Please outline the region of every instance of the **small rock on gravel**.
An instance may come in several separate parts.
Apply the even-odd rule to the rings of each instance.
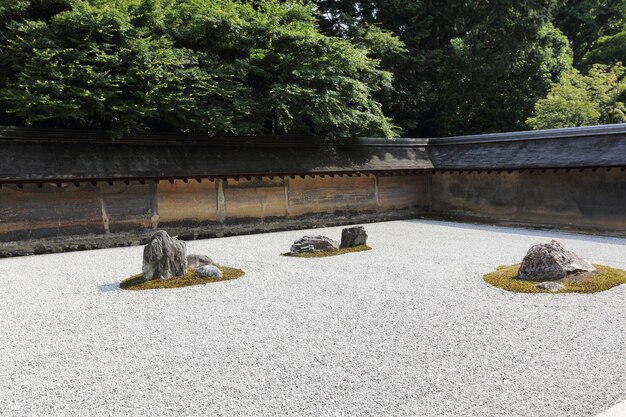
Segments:
[[[217,266],[213,265],[202,265],[204,266],[200,266],[197,270],[198,273],[206,277],[216,277],[221,278],[223,275],[221,271]]]
[[[196,268],[205,265],[215,265],[215,264],[212,259],[205,255],[197,254],[191,254],[187,256],[187,261],[188,267],[192,268]]]
[[[304,236],[304,237],[295,241],[290,250],[291,253],[301,253],[305,252],[326,251],[333,251],[339,249],[339,243],[327,237],[323,236]]]
[[[564,289],[563,285],[557,282],[551,281],[547,281],[539,283],[535,286],[538,288],[543,289],[554,292]]]
[[[533,245],[523,260],[518,272],[518,278],[526,280],[549,281],[558,280],[564,278],[568,274],[580,272],[590,272],[596,269],[592,264],[581,258],[573,252],[565,248],[562,244],[553,239],[550,243],[544,244]]]

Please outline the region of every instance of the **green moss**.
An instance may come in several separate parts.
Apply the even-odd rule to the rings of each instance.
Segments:
[[[553,293],[591,293],[604,291],[622,284],[626,284],[626,271],[601,265],[593,264],[597,269],[597,271],[579,279],[566,279],[558,282],[564,284],[564,289]],[[483,277],[486,282],[494,286],[508,291],[522,293],[551,293],[551,291],[543,289],[537,288],[536,285],[539,281],[531,281],[518,279],[517,275],[520,264],[499,267],[493,272],[487,274]]]
[[[366,245],[360,245],[355,247],[345,248],[341,248],[335,251],[325,251],[307,252],[295,254],[289,253],[291,252],[281,254],[284,256],[296,257],[305,258],[315,258],[322,257],[335,256],[349,253],[366,251],[373,249]]]
[[[144,279],[142,274],[138,274],[126,279],[120,283],[120,288],[130,290],[141,290],[165,288],[176,288],[190,286],[235,279],[245,275],[244,271],[239,269],[222,266],[217,267],[222,271],[223,277],[206,277],[200,274],[194,269],[189,269],[185,276],[163,280],[153,280],[149,281]]]

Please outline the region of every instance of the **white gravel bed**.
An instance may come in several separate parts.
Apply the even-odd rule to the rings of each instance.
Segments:
[[[626,239],[416,220],[365,225],[373,250],[333,257],[307,259],[278,256],[303,234],[324,234],[339,240],[341,227],[186,242],[191,253],[205,253],[221,264],[245,269],[246,275],[240,279],[180,289],[137,291],[118,290],[118,281],[141,271],[141,246],[0,260],[0,416],[458,416],[593,416],[626,399],[626,285],[593,295],[514,294],[484,284],[481,276],[499,265],[519,262],[531,245],[557,238],[587,260],[626,269]]]

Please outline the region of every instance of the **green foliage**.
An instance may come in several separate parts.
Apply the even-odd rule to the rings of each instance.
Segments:
[[[553,81],[557,81],[562,71],[570,68],[571,53],[567,39],[549,23],[552,0],[543,0],[534,2],[494,0],[480,2],[401,0],[365,0],[356,2],[344,0],[317,0],[322,28],[330,34],[354,38],[358,41],[363,38],[362,29],[374,25],[392,34],[405,44],[405,51],[396,47],[388,47],[386,51],[380,51],[385,44],[379,41],[377,55],[381,58],[382,68],[394,73],[393,90],[388,94],[378,96],[387,114],[410,136],[435,136],[521,129],[532,110],[536,100],[544,96]]]
[[[621,123],[626,122],[626,108],[624,102],[626,99],[626,68],[619,62],[611,67],[600,65],[594,65],[587,75],[588,85],[587,89],[590,93],[593,101],[597,103],[601,114],[600,123]]]
[[[561,81],[553,86],[546,98],[539,100],[535,106],[535,117],[528,118],[528,126],[534,129],[542,129],[626,122],[626,108],[624,104],[626,97],[626,69],[619,63],[612,67],[601,65],[594,65],[587,75],[583,75],[575,69],[566,74]]]
[[[626,31],[624,31],[612,36],[601,37],[597,42],[595,47],[584,56],[582,63],[582,68],[588,68],[593,64],[601,64],[612,65],[618,62],[626,62]]]
[[[438,89],[439,95],[434,106],[432,120],[439,134],[447,135],[516,130],[524,129],[524,121],[532,112],[535,102],[544,95],[552,83],[558,80],[562,72],[571,68],[571,56],[567,41],[563,35],[548,23],[538,29],[535,40],[520,41],[517,46],[511,45],[508,50],[500,44],[477,46],[466,38],[457,38],[452,40],[445,62],[446,74],[439,82]]]
[[[594,48],[599,38],[614,35],[626,29],[626,0],[559,0],[554,12],[554,23],[568,38],[572,44],[573,54],[573,64],[576,68],[581,69],[581,63],[584,56]],[[604,62],[587,62],[587,69],[591,64]]]
[[[0,124],[101,128],[120,133],[139,130],[167,130],[205,132],[213,134],[289,134],[347,136],[395,136],[399,131],[408,136],[439,136],[550,127],[623,121],[623,98],[621,67],[605,68],[593,64],[613,65],[626,60],[626,0],[485,0],[480,2],[427,0],[0,0]]]
[[[342,39],[322,35],[318,30],[311,7],[297,2],[205,0],[72,0],[26,0],[0,9],[1,50],[0,105],[2,123],[74,127],[94,127],[120,131],[170,129],[221,134],[225,133],[308,134],[342,136],[367,135],[394,136],[394,128],[372,95],[390,85],[391,73],[379,69],[378,62],[368,56],[368,50]]]
[[[601,115],[597,104],[593,102],[589,94],[585,88],[585,83],[582,76],[575,70],[565,75],[560,83],[556,84],[547,95],[547,97],[538,101],[535,106],[535,117],[529,118],[528,123],[529,127],[533,129],[543,129],[593,125],[597,124]]]

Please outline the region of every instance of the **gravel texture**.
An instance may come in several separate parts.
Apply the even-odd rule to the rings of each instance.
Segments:
[[[598,415],[597,417],[622,417],[626,416],[626,401],[624,401],[618,404],[617,404],[606,411]]]
[[[587,260],[626,269],[626,239],[416,220],[365,225],[373,250],[326,258],[297,258],[281,256],[300,235],[322,234],[339,239],[341,227],[186,242],[190,253],[206,253],[218,263],[246,270],[241,279],[185,288],[134,292],[118,290],[118,281],[141,271],[142,247],[0,259],[0,416],[315,416],[593,416],[626,399],[626,285],[598,294],[515,294],[488,286],[481,277],[499,265],[520,262],[530,246],[555,238]]]

